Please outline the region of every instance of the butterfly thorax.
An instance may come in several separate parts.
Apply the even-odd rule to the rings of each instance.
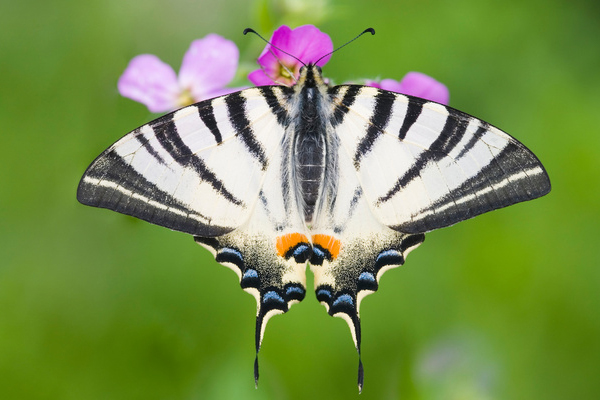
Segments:
[[[292,184],[301,207],[304,212],[304,218],[307,223],[311,222],[315,213],[315,209],[319,207],[319,200],[322,196],[324,186],[328,179],[326,160],[330,158],[331,144],[328,139],[326,125],[328,111],[325,107],[325,99],[327,88],[321,76],[320,67],[310,65],[302,68],[298,83],[294,86],[295,106],[293,113],[294,126],[292,163],[294,170],[294,178]]]

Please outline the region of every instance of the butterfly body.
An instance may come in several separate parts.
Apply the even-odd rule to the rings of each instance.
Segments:
[[[318,66],[308,65],[301,70],[300,78],[294,87],[270,86],[257,87],[191,105],[134,130],[101,154],[88,168],[78,188],[78,200],[84,204],[107,208],[193,235],[197,242],[210,250],[218,262],[236,271],[243,289],[254,295],[257,301],[256,352],[260,347],[267,321],[272,315],[287,312],[290,306],[306,297],[306,263],[314,274],[316,297],[332,315],[346,319],[359,354],[361,341],[359,307],[364,296],[377,290],[382,273],[403,263],[408,253],[423,242],[425,233],[501,207],[542,196],[550,190],[549,178],[540,162],[526,147],[499,129],[459,111],[425,100],[361,85],[326,86]],[[362,366],[359,362],[359,387],[362,387]],[[258,379],[258,362],[254,377]]]

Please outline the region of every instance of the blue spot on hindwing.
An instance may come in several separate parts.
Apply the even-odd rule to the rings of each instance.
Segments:
[[[387,257],[396,257],[400,256],[400,253],[396,250],[392,249],[388,249],[381,252],[379,254],[376,259],[376,262],[379,262],[382,258]]]
[[[374,276],[371,272],[365,272],[367,271],[363,272],[362,272],[359,277],[359,281],[366,283],[375,283],[376,281],[375,277]]]
[[[289,302],[293,300],[301,301],[304,299],[306,292],[304,288],[300,284],[296,283],[288,283],[285,287],[285,294],[287,302]]]
[[[256,270],[252,269],[247,269],[244,273],[242,279],[249,279],[258,278],[258,274]]]
[[[393,249],[387,249],[379,253],[375,261],[375,268],[378,270],[383,267],[387,265],[402,265],[404,262],[404,258],[401,253],[397,250]]]
[[[260,285],[260,281],[258,273],[255,269],[251,268],[247,268],[244,272],[241,279],[240,284],[242,288],[246,288],[251,287],[258,288]]]
[[[305,263],[309,258],[311,254],[311,246],[305,243],[299,243],[294,249],[292,253],[292,255],[297,263]]]
[[[216,254],[215,260],[220,263],[230,263],[235,265],[241,270],[239,271],[244,271],[245,268],[244,263],[244,259],[242,254],[239,250],[232,248],[228,247],[224,247]]]
[[[364,290],[368,290],[375,291],[378,289],[378,284],[374,275],[374,274],[368,271],[363,271],[360,275],[358,279],[357,286],[358,291]]]
[[[311,265],[322,265],[324,260],[325,259],[327,255],[320,246],[314,245],[312,251],[312,255],[310,261]]]
[[[354,302],[352,297],[348,294],[343,294],[338,297],[333,303],[333,307],[336,307],[342,305],[348,305],[352,307],[354,306]]]
[[[264,303],[273,302],[281,303],[285,304],[286,303],[284,299],[275,291],[268,291],[270,292],[266,292],[263,296],[262,302]]]
[[[305,292],[303,288],[296,286],[290,286],[286,288],[286,296],[289,296],[293,294],[299,294],[303,296],[304,296]]]
[[[309,248],[309,246],[305,244],[301,244],[296,247],[293,252],[293,256],[298,256]]]
[[[225,247],[223,247],[220,251],[221,254],[226,255],[231,255],[238,258],[243,261],[243,257],[242,253],[238,250],[233,248]]]
[[[329,303],[331,299],[332,295],[332,293],[331,289],[324,287],[322,288],[318,288],[316,292],[316,296],[318,301],[320,302],[324,302]]]

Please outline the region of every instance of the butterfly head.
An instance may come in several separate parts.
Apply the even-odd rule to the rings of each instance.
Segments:
[[[309,64],[301,67],[299,73],[299,77],[295,86],[300,88],[305,87],[318,87],[327,86],[322,76],[322,72],[321,67],[315,64]]]

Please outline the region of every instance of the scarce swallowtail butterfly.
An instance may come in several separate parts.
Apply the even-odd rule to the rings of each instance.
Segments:
[[[331,315],[346,319],[359,355],[359,391],[363,386],[359,308],[363,297],[377,290],[382,273],[403,264],[407,254],[423,242],[425,233],[509,205],[543,196],[550,191],[550,182],[544,167],[532,152],[511,136],[487,123],[455,109],[423,99],[360,85],[327,86],[317,65],[304,65],[295,86],[259,86],[194,104],[161,117],[130,132],[102,153],[88,168],[80,182],[76,198],[83,204],[109,209],[192,235],[196,242],[210,250],[218,262],[236,271],[242,288],[256,297],[257,311],[255,342],[257,356],[269,317],[286,312],[292,304],[305,298],[307,263],[313,272],[316,296]],[[258,358],[255,359],[254,376],[258,381]]]

